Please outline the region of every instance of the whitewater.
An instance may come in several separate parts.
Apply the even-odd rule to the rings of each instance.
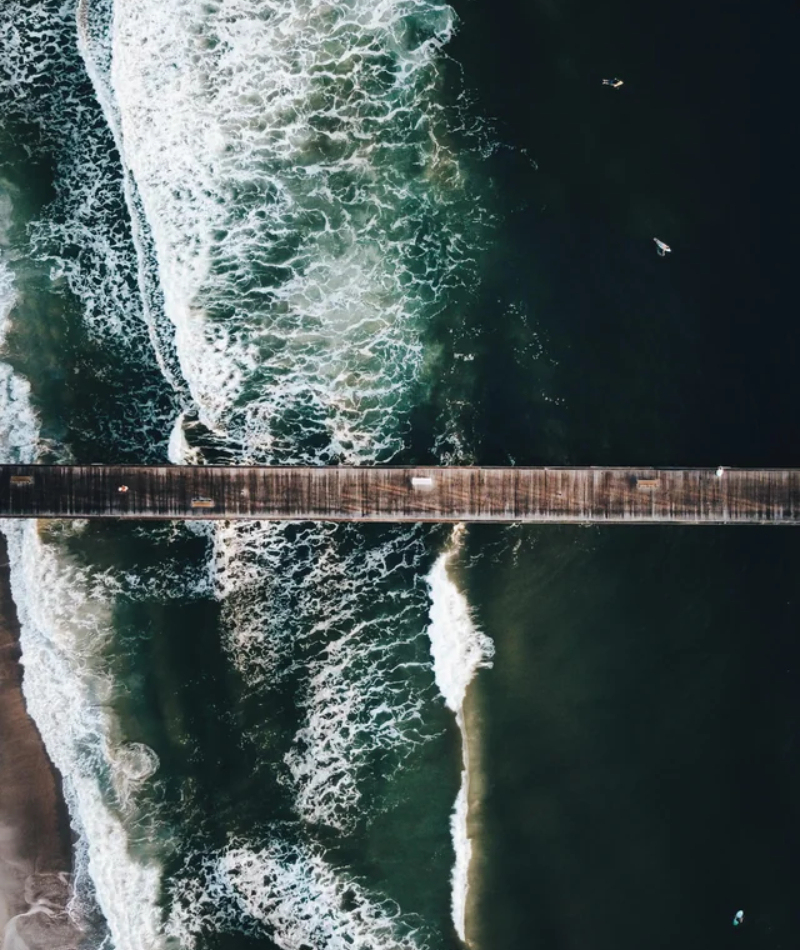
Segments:
[[[465,527],[460,525],[453,529],[448,546],[436,561],[427,578],[431,594],[429,636],[437,686],[449,709],[455,713],[462,740],[462,767],[461,784],[451,818],[451,825],[455,854],[455,862],[452,873],[452,912],[454,925],[461,940],[467,940],[467,907],[472,844],[469,832],[470,756],[464,708],[469,685],[480,668],[490,667],[494,649],[493,641],[475,624],[467,599],[450,576],[449,569],[462,551]]]
[[[28,259],[43,263],[52,292],[77,303],[75,319],[99,352],[111,353],[143,382],[59,437],[25,373],[0,362],[3,461],[76,460],[76,446],[142,461],[355,464],[388,462],[406,451],[412,410],[429,382],[425,332],[457,290],[471,284],[484,214],[458,152],[443,91],[442,52],[457,26],[450,7],[427,0],[313,2],[257,0],[81,0],[9,5],[0,17],[9,39],[2,90],[35,134],[31,148],[56,157],[53,201],[27,222]],[[86,524],[40,528],[33,524],[4,524],[11,554],[13,594],[21,619],[26,701],[60,773],[76,837],[75,918],[103,918],[92,939],[120,950],[201,947],[213,933],[239,932],[269,939],[278,947],[422,948],[440,945],[433,930],[328,853],[329,836],[361,833],[384,807],[372,784],[400,774],[434,736],[428,715],[444,700],[462,732],[462,781],[451,823],[456,858],[452,884],[453,924],[466,939],[468,756],[463,710],[467,685],[493,650],[447,572],[461,540],[458,532],[438,559],[423,528],[364,530],[351,526],[224,524],[144,529],[134,537],[152,559],[97,561]],[[166,804],[171,783],[154,748],[126,736],[118,614],[132,604],[214,603],[226,662],[241,680],[241,702],[268,702],[290,689],[299,718],[272,769],[292,804],[292,818],[221,842],[187,831]],[[3,332],[12,350],[44,274],[19,256],[0,263]],[[254,727],[242,739],[260,761],[268,730]],[[186,820],[201,813],[188,779],[180,793]]]

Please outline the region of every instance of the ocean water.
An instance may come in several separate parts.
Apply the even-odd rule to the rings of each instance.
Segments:
[[[481,461],[550,464],[608,463],[797,465],[798,340],[790,246],[797,191],[785,161],[794,11],[780,3],[767,15],[748,4],[533,3],[508,6],[501,18],[487,4],[462,5],[465,28],[451,45],[507,146],[503,224],[483,286],[485,307],[496,313],[462,395],[474,415]],[[493,669],[476,677],[467,730],[481,736],[474,777],[471,935],[476,946],[514,948],[789,948],[800,940],[798,900],[798,624],[796,592],[800,552],[793,532],[513,528],[470,530],[457,575],[479,626],[495,643]],[[539,166],[534,177],[515,157],[523,149]],[[665,260],[655,255],[654,235],[674,248]],[[625,81],[621,90],[608,90],[599,80],[617,75]],[[730,926],[737,909],[745,911],[745,926]]]
[[[7,461],[365,464],[409,461],[511,463],[796,464],[797,338],[789,283],[784,139],[783,10],[768,18],[738,1],[721,14],[675,3],[643,14],[623,4],[539,3],[497,8],[419,0],[7,0],[0,11],[0,416],[0,452]],[[800,557],[792,532],[530,530],[288,524],[7,524],[14,597],[21,617],[26,699],[63,781],[76,839],[74,916],[84,924],[87,948],[345,950],[658,947],[796,946],[797,932],[797,621],[792,588]],[[674,246],[666,260],[655,255],[654,235]],[[626,79],[622,91],[600,85],[606,73]],[[729,920],[741,905],[747,924],[734,932]]]
[[[355,463],[409,458],[411,418],[430,388],[436,358],[423,341],[436,319],[477,284],[476,258],[492,220],[470,166],[479,162],[483,135],[451,95],[457,81],[441,52],[455,29],[453,9],[438,3],[330,4],[84,2],[9,4],[2,11],[6,151],[3,155],[4,456],[10,459]],[[131,526],[8,524],[13,591],[22,622],[26,699],[63,781],[77,842],[75,915],[86,925],[87,946],[129,948],[252,946],[410,948],[457,946],[463,927],[468,861],[460,712],[466,683],[491,654],[491,642],[472,626],[444,567],[454,540],[433,529],[269,524]]]

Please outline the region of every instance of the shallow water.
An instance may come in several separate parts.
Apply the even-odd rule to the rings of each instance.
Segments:
[[[458,163],[456,115],[446,111],[440,50],[453,28],[450,8],[434,4],[333,7],[242,3],[219,6],[185,2],[179,11],[119,2],[13,5],[7,12],[9,133],[41,161],[31,168],[7,153],[10,198],[44,187],[44,200],[8,205],[15,239],[6,256],[7,458],[278,461],[385,461],[406,449],[410,413],[427,384],[422,331],[448,303],[448,293],[474,280],[473,241],[481,231],[481,205]],[[78,909],[94,928],[96,946],[108,935],[115,947],[217,946],[248,938],[264,946],[445,947],[453,944],[450,815],[458,792],[461,744],[455,719],[436,690],[450,656],[431,660],[428,574],[444,539],[436,530],[292,525],[125,526],[8,524],[14,594],[22,617],[27,702],[61,773],[76,833]]]

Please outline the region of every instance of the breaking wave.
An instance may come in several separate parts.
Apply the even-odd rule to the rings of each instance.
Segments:
[[[452,34],[455,19],[449,7],[426,0],[291,3],[235,0],[222,4],[119,0],[115,5],[111,78],[120,117],[122,158],[137,184],[153,236],[167,312],[175,327],[180,364],[202,422],[224,437],[241,462],[388,460],[402,449],[411,397],[424,358],[419,334],[444,300],[447,287],[468,281],[472,253],[466,235],[477,214],[447,134],[446,118],[436,96],[441,79],[436,53]]]
[[[466,598],[448,574],[448,565],[459,553],[463,536],[463,525],[454,529],[449,547],[439,556],[427,578],[431,593],[430,622],[428,629],[436,683],[448,707],[455,713],[462,740],[462,754],[463,764],[460,788],[451,818],[451,830],[456,861],[452,874],[452,912],[454,925],[460,938],[466,940],[466,915],[472,847],[468,827],[470,765],[469,758],[469,742],[464,719],[464,703],[468,686],[480,667],[490,667],[495,648],[491,640],[475,626]]]
[[[52,198],[26,222],[17,224],[20,238],[15,266],[27,278],[22,329],[37,308],[42,309],[44,293],[58,300],[76,335],[85,338],[83,365],[75,371],[94,375],[104,383],[104,411],[75,418],[69,441],[93,441],[106,459],[127,457],[142,461],[162,458],[168,422],[175,412],[173,395],[159,368],[151,340],[136,245],[133,237],[119,162],[111,135],[86,74],[76,41],[75,3],[40,0],[28,3],[11,0],[0,9],[0,24],[4,38],[0,69],[0,93],[7,122],[14,123],[14,134],[36,167],[52,165]],[[50,445],[54,460],[68,460],[73,452],[66,444]],[[24,339],[19,362],[30,362],[30,352],[40,341]],[[41,371],[37,365],[24,368],[29,376]]]
[[[119,656],[121,647],[112,615],[120,600],[149,599],[149,593],[127,588],[123,573],[83,565],[68,549],[85,528],[81,523],[52,523],[46,528],[33,521],[6,522],[2,525],[8,541],[12,588],[20,620],[26,704],[40,731],[52,761],[61,774],[73,827],[79,838],[76,854],[74,912],[81,921],[94,919],[95,900],[104,917],[114,947],[146,950],[163,945],[163,926],[158,901],[161,892],[163,861],[170,849],[169,834],[152,796],[142,796],[159,775],[159,757],[146,743],[125,741],[121,722],[115,710],[120,693]],[[196,577],[172,575],[173,595],[180,589],[184,601],[196,594]],[[95,936],[101,945],[103,933]]]
[[[84,377],[109,379],[109,394],[56,441],[39,438],[47,407],[37,403],[16,365],[0,363],[3,460],[69,459],[79,452],[142,462],[371,463],[393,460],[407,449],[411,413],[426,383],[424,333],[455,293],[471,284],[484,218],[443,104],[442,49],[456,29],[452,8],[432,0],[63,0],[10,1],[0,14],[9,41],[0,72],[0,89],[29,133],[27,148],[54,161],[54,197],[28,225],[29,258],[48,267],[48,291],[78,312],[71,319],[108,363],[83,366]],[[374,773],[389,778],[432,736],[425,715],[435,698],[427,625],[436,682],[463,730],[463,692],[490,647],[470,623],[465,602],[447,586],[447,553],[433,566],[429,534],[420,528],[276,524],[223,524],[135,529],[159,552],[155,561],[99,568],[73,554],[85,525],[38,530],[33,523],[4,525],[12,554],[12,584],[23,627],[27,700],[64,782],[78,843],[78,894],[88,908],[96,897],[117,950],[155,950],[175,940],[188,947],[216,927],[268,935],[281,947],[422,948],[428,940],[408,916],[329,861],[318,840],[326,829],[349,835],[380,807],[365,780]],[[291,689],[299,715],[278,776],[304,832],[289,844],[277,834],[196,855],[170,897],[175,903],[165,932],[160,909],[165,862],[176,846],[150,792],[160,781],[158,755],[148,745],[128,741],[115,710],[119,686],[112,656],[121,643],[116,612],[124,603],[215,599],[224,648],[248,698]],[[466,765],[453,826],[455,847],[454,920],[462,937],[467,868]],[[182,564],[181,543],[191,533],[207,548],[202,564]],[[15,305],[11,274],[0,269],[0,295]]]
[[[30,387],[26,380],[19,377],[7,362],[0,360],[0,456],[4,463],[30,463],[35,459],[37,447],[38,423],[30,402]],[[17,300],[13,272],[0,256],[0,347],[5,339],[9,319]]]

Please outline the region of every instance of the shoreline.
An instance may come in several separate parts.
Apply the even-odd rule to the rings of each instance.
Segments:
[[[19,621],[11,595],[6,538],[0,533],[0,772],[3,778],[0,788],[0,950],[77,950],[81,933],[65,911],[71,896],[72,840],[60,776],[50,761],[37,728],[27,711],[23,695]]]

